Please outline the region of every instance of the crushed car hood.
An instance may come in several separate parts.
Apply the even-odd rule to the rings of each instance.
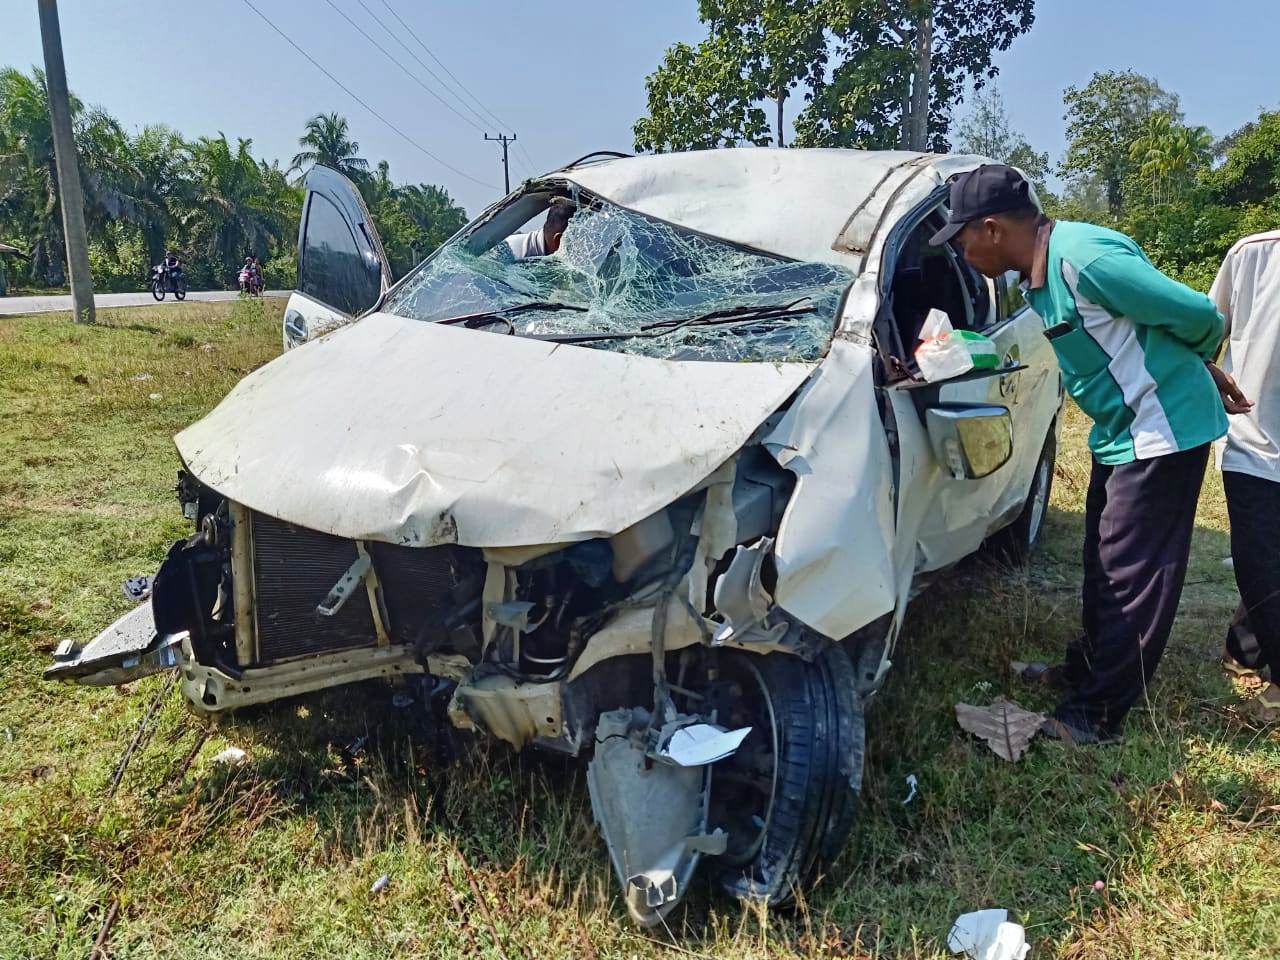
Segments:
[[[351,538],[424,546],[451,543],[480,547],[530,546],[614,535],[689,491],[731,456],[805,380],[817,364],[675,362],[444,326],[379,313],[289,353],[248,375],[210,414],[175,437],[179,452],[190,473],[219,493],[248,507],[300,526]]]

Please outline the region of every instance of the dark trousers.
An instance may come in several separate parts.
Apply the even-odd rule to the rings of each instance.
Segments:
[[[1269,666],[1273,682],[1280,676],[1280,482],[1231,471],[1224,471],[1223,480],[1231,526],[1231,543],[1234,571],[1242,602],[1241,608],[1228,634],[1227,649],[1239,662],[1260,668]]]
[[[1111,732],[1117,730],[1130,708],[1142,697],[1166,646],[1182,591],[1199,493],[1202,485],[1209,448],[1205,445],[1186,451],[1116,466],[1093,463],[1087,496],[1084,552],[1083,617],[1084,637],[1068,646],[1065,677],[1072,690],[1054,712],[1058,718],[1075,726]]]

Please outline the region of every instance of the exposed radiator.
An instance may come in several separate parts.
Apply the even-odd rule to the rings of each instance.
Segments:
[[[356,542],[289,524],[256,512],[252,518],[254,580],[258,659],[262,664],[303,655],[374,645],[378,639],[365,589],[358,589],[332,618],[318,615],[315,609],[357,558]],[[453,602],[449,596],[470,568],[483,563],[472,551],[452,546],[413,548],[368,541],[366,545],[381,585],[390,639],[395,643],[413,643],[444,606]]]

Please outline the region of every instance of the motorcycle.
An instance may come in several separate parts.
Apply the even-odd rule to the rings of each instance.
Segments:
[[[263,281],[259,273],[248,268],[243,268],[239,271],[238,278],[240,291],[242,295],[261,297],[263,292]]]
[[[160,301],[164,300],[166,293],[172,293],[178,301],[184,300],[187,292],[185,277],[180,269],[168,270],[162,264],[153,266],[150,280],[148,286],[155,300]]]

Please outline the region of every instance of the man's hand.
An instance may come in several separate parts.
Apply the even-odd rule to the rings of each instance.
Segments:
[[[1232,376],[1224,371],[1212,362],[1205,362],[1207,367],[1221,396],[1224,407],[1228,414],[1241,414],[1250,412],[1253,407],[1253,403],[1245,397]]]

